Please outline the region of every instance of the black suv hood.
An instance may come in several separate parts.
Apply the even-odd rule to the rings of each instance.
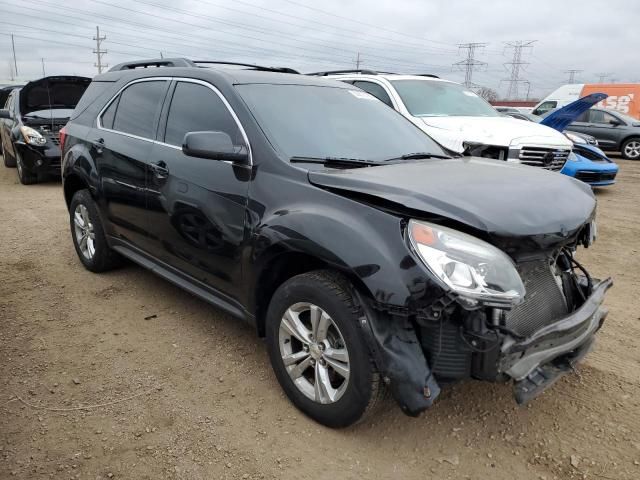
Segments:
[[[74,109],[84,92],[91,82],[90,78],[75,76],[49,76],[27,83],[20,91],[20,111],[21,115],[25,115],[31,112],[59,108],[70,109]]]
[[[405,207],[409,209],[443,217],[462,223],[482,231],[504,237],[538,236],[552,234],[564,237],[578,229],[593,216],[596,202],[589,186],[559,173],[546,171],[535,167],[510,164],[496,160],[465,157],[460,159],[432,160],[398,163],[388,165],[354,169],[309,171],[309,181],[318,186],[376,197]]]

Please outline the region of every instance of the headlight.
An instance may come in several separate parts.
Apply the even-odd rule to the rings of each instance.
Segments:
[[[19,128],[20,130],[25,142],[31,145],[41,146],[45,144],[47,140],[37,131],[31,127],[23,126]]]
[[[587,144],[588,142],[582,137],[574,134],[570,132],[564,132],[565,136],[574,143],[581,144]]]
[[[566,158],[570,161],[580,161],[580,160],[574,151],[570,152],[568,158]]]
[[[505,253],[493,246],[472,236],[447,228],[411,219],[408,229],[410,243],[432,274],[436,277],[447,287],[459,294],[472,306],[481,300],[491,304],[506,305],[515,305],[524,298],[525,289],[521,279],[512,261]]]

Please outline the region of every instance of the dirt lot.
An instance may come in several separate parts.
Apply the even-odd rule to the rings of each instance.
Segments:
[[[379,417],[347,430],[334,431],[321,427],[300,414],[283,396],[269,365],[265,347],[252,330],[134,264],[105,275],[93,275],[82,268],[73,249],[60,184],[55,182],[26,187],[18,184],[15,170],[0,170],[0,478],[162,479],[333,478],[542,479],[640,479],[640,254],[640,162],[622,162],[618,185],[598,191],[600,237],[595,247],[579,255],[595,276],[613,275],[616,283],[606,299],[611,312],[595,349],[576,375],[568,376],[526,408],[515,406],[509,386],[469,382],[447,389],[434,407],[418,420],[405,417],[391,401]]]

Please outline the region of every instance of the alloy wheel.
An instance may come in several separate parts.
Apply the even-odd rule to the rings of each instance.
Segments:
[[[93,226],[90,220],[89,213],[85,205],[79,203],[74,210],[74,231],[78,247],[85,258],[91,260],[95,254],[95,234]]]
[[[343,337],[336,324],[328,314],[318,306],[310,303],[302,302],[290,306],[285,312],[281,320],[279,330],[279,346],[283,363],[291,379],[300,392],[313,401],[322,404],[336,403],[343,395],[349,382],[350,368],[348,351]]]
[[[636,159],[640,157],[640,141],[634,140],[625,144],[624,151],[626,157],[632,159]]]

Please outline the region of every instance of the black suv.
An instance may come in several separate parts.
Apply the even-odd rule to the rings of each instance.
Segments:
[[[108,270],[124,256],[252,325],[266,341],[273,368],[282,387],[296,407],[323,424],[338,428],[356,422],[372,409],[387,388],[406,414],[416,415],[434,403],[443,383],[469,378],[513,382],[517,401],[526,403],[570,369],[588,350],[607,313],[600,307],[611,280],[595,281],[574,258],[574,250],[595,240],[595,200],[589,186],[556,173],[485,159],[447,157],[438,145],[399,114],[352,85],[265,68],[216,65],[203,69],[185,58],[124,64],[94,79],[64,130],[63,182],[73,242],[82,264],[94,273]]]
[[[16,167],[21,184],[32,184],[47,176],[60,176],[61,158],[59,131],[67,122],[73,110],[91,81],[89,78],[73,76],[50,76],[33,81],[20,88],[15,88],[10,91],[5,106],[0,112],[0,138],[5,167]]]

